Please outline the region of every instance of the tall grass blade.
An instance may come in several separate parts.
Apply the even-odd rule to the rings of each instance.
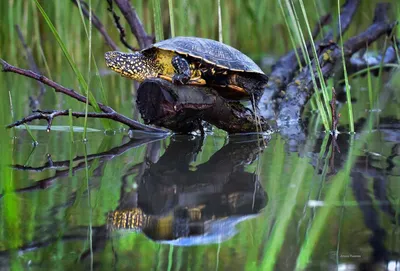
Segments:
[[[167,270],[170,271],[172,270],[173,260],[173,258],[174,246],[172,245],[169,246],[168,261],[168,266]]]
[[[173,0],[168,0],[169,8],[170,25],[171,35],[172,38],[175,37],[175,25],[174,20],[175,22],[174,17],[174,9]]]
[[[221,0],[218,0],[218,33],[219,41],[222,42],[223,42],[223,36],[222,21],[221,4]]]
[[[290,4],[289,0],[285,0],[286,6],[287,9],[289,13],[289,17],[291,20],[292,24],[294,27],[293,31],[294,31],[296,39],[300,45],[301,51],[304,57],[308,56],[307,49],[303,44],[301,41],[301,29],[296,21],[296,18],[294,14],[294,11],[291,4]],[[281,10],[285,10],[284,9],[282,5],[282,0],[280,0],[279,3],[281,7]]]
[[[323,201],[329,203],[328,205],[320,208],[317,213],[314,221],[308,234],[307,239],[303,242],[297,261],[297,269],[305,269],[310,261],[317,244],[320,237],[326,227],[326,221],[329,221],[329,217],[332,213],[332,208],[339,198],[347,183],[351,180],[350,173],[358,158],[357,152],[362,149],[365,143],[372,134],[368,132],[360,133],[360,138],[359,136],[355,142],[354,135],[350,138],[349,149],[346,161],[345,160],[344,168],[335,175],[329,183],[331,184]],[[380,118],[374,114],[370,114],[362,130],[363,131],[369,131],[373,125]],[[389,95],[387,93],[381,96],[381,104],[386,104]]]
[[[87,83],[88,81],[86,92],[87,100],[85,106],[84,128],[83,139],[84,140],[86,139],[87,133],[86,131],[88,118],[87,119],[88,107],[88,96],[89,88],[91,77],[91,67],[92,47],[92,13],[91,0],[89,0],[89,31],[86,25],[85,19],[83,14],[80,0],[78,0],[77,3],[81,18],[88,40],[89,45],[88,52],[88,68]]]
[[[64,55],[68,61],[69,64],[72,69],[77,77],[78,81],[80,85],[83,90],[88,90],[88,86],[82,74],[73,60],[67,49],[58,32],[51,21],[47,14],[42,7],[38,1],[39,0],[34,0],[36,4],[36,5],[46,22],[57,41],[57,42],[62,50]],[[89,102],[90,102],[96,111],[96,112],[100,112],[100,110],[96,101],[93,95],[89,90],[88,92]]]
[[[321,87],[321,91],[324,99],[324,104],[327,114],[328,120],[332,119],[330,108],[330,97],[329,92],[324,79],[321,67],[319,61],[317,52],[314,41],[312,37],[313,36],[311,30],[310,26],[308,22],[308,18],[306,10],[304,4],[303,0],[299,1],[301,9],[305,22],[310,40],[312,51],[316,65],[318,76],[319,82]],[[303,41],[304,43],[304,38]]]
[[[38,143],[31,130],[26,123],[24,125],[26,130],[30,136],[34,145],[37,145]]]
[[[295,24],[295,32],[303,54],[309,67],[310,71],[312,71],[312,64],[311,59],[308,53],[307,46],[305,39],[302,33],[299,20],[295,11],[289,0],[286,0],[286,6],[289,11],[290,17],[294,26]],[[329,105],[329,101],[327,107],[324,106],[319,95],[319,90],[314,73],[310,72],[315,94],[317,105],[326,131],[330,131],[330,118],[328,117],[330,114]],[[321,71],[319,63],[317,57],[316,61],[319,68],[317,70],[319,74],[320,80],[320,85],[325,87],[325,83],[321,75]],[[316,55],[316,51],[314,43],[312,42],[314,56]],[[312,35],[309,36],[312,37]]]
[[[373,93],[372,80],[371,70],[369,64],[367,66],[367,75],[368,91],[369,99],[370,109],[372,110],[373,108],[375,103],[373,99],[374,95]]]
[[[103,83],[100,74],[95,56],[93,55],[92,48],[92,5],[91,0],[89,2],[89,31],[88,29],[84,15],[82,10],[81,3],[80,1],[77,1],[78,7],[80,14],[83,26],[88,39],[89,45],[88,76],[88,86],[90,85],[91,75],[91,66],[92,60],[90,59],[93,59],[93,61],[96,73],[96,77],[98,81],[100,84],[100,92],[102,100],[103,103],[107,104],[107,100]],[[102,121],[104,126],[106,130],[110,130],[111,128],[111,124],[110,120],[103,119]],[[85,106],[85,110],[87,114],[87,106]],[[87,118],[85,116],[85,123],[87,122]],[[84,126],[86,127],[86,123]]]
[[[164,39],[163,28],[161,13],[161,8],[160,1],[158,0],[152,0],[153,12],[154,19],[154,23],[155,31],[156,41],[160,41]]]
[[[7,247],[8,249],[17,248],[21,246],[23,239],[21,235],[22,228],[24,228],[21,219],[21,209],[20,198],[16,195],[15,190],[16,181],[14,177],[14,173],[12,169],[9,165],[13,163],[14,155],[13,146],[14,140],[12,136],[12,130],[3,128],[5,125],[11,122],[11,116],[9,112],[10,108],[7,97],[8,93],[4,91],[0,91],[0,147],[2,154],[0,157],[0,192],[1,198],[0,203],[1,207],[0,214],[0,220],[1,226],[0,233],[0,237],[2,237],[2,248]]]
[[[8,10],[9,18],[8,16],[9,22],[9,41],[12,45],[16,44],[14,27],[15,23],[14,14],[14,12],[13,12],[15,8],[14,5],[14,0],[10,0],[9,3],[8,8],[10,9]],[[14,46],[10,46],[10,51],[11,57],[15,59],[16,57],[16,47]]]
[[[84,131],[83,135],[83,139],[86,139],[87,133],[87,126],[88,116],[87,118],[89,102],[88,96],[91,77],[91,67],[92,47],[92,11],[91,0],[89,0],[89,26],[88,41],[89,45],[88,54],[88,85],[86,93],[87,98],[85,108]]]
[[[74,142],[74,138],[73,123],[72,109],[67,110],[69,111],[69,117],[68,115],[69,120],[69,124],[70,136],[71,143]]]
[[[84,147],[84,153],[85,169],[86,189],[88,193],[87,195],[87,199],[88,203],[87,203],[89,214],[88,236],[89,242],[90,262],[90,270],[93,270],[93,223],[91,199],[91,189],[89,181],[90,180],[89,175],[89,170],[87,148],[87,144],[85,144]]]
[[[397,69],[395,68],[400,68],[400,65],[398,64],[390,63],[386,63],[386,64],[370,66],[368,64],[367,68],[359,70],[360,71],[355,72],[350,75],[348,75],[348,79],[351,79],[359,77],[359,76],[364,74],[367,73],[367,74],[372,71],[375,70],[383,68],[392,68]],[[346,81],[343,79],[341,80],[339,80],[338,83],[342,83]]]
[[[354,126],[353,112],[351,98],[351,94],[349,82],[348,77],[345,60],[343,44],[343,40],[342,33],[341,29],[342,29],[340,17],[340,0],[337,1],[339,18],[338,17],[339,23],[340,42],[342,53],[342,58],[343,68],[345,83],[346,93],[346,97],[348,108],[349,119],[350,131],[352,134],[355,131]]]
[[[326,226],[326,221],[328,221],[329,216],[332,212],[333,205],[327,205],[319,209],[310,230],[306,240],[304,241],[300,252],[297,261],[297,269],[304,269],[309,262],[313,252],[318,242],[319,238]],[[343,170],[336,175],[330,183],[332,183],[325,197],[324,202],[334,202],[338,199],[339,195],[349,179],[349,175],[352,165],[355,160],[353,155],[355,147],[353,143],[353,137],[352,137],[346,165],[344,170]]]
[[[396,54],[397,62],[400,63],[400,58],[399,49],[398,47],[399,43],[395,35],[393,38],[393,46],[395,50]],[[400,12],[399,15],[400,17]],[[399,28],[400,28],[400,27],[396,27]]]
[[[275,224],[273,227],[271,234],[271,238],[269,239],[265,249],[265,254],[262,264],[262,270],[267,270],[265,271],[273,270],[278,259],[279,253],[281,251],[292,215],[296,205],[298,193],[304,179],[306,168],[308,163],[307,159],[303,159],[298,162],[296,167],[291,176],[289,185],[292,189],[287,191],[287,192]]]
[[[294,51],[295,51],[296,59],[298,63],[300,70],[302,70],[303,69],[299,54],[298,53],[297,47],[295,42],[292,27],[291,28],[287,19],[285,11],[282,5],[281,1],[279,1],[279,5],[282,15],[284,19],[285,24],[288,31],[290,40]],[[301,47],[302,49],[304,48],[302,47]]]

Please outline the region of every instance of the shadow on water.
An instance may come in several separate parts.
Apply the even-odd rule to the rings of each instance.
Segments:
[[[17,260],[30,267],[53,267],[51,257],[60,257],[68,268],[93,266],[100,269],[103,264],[118,269],[127,269],[133,256],[141,258],[132,265],[141,270],[164,270],[172,264],[183,270],[189,266],[196,266],[201,270],[227,270],[237,265],[238,270],[258,268],[262,270],[261,262],[268,257],[271,247],[266,245],[273,237],[274,228],[287,210],[283,208],[285,193],[290,196],[296,184],[299,192],[293,194],[295,204],[289,224],[279,249],[284,255],[277,258],[276,269],[286,270],[295,266],[297,254],[307,238],[318,209],[333,205],[331,219],[325,226],[309,267],[316,270],[329,270],[337,268],[357,268],[361,270],[372,270],[399,263],[399,165],[400,143],[398,122],[383,118],[376,129],[369,131],[375,141],[366,141],[350,171],[346,193],[336,202],[324,201],[324,189],[332,185],[330,177],[335,176],[345,166],[352,141],[361,139],[362,133],[354,136],[343,134],[334,140],[329,136],[313,138],[310,146],[306,143],[297,145],[296,152],[280,151],[281,139],[278,134],[262,141],[250,136],[231,137],[222,147],[213,146],[215,137],[198,137],[178,136],[149,142],[144,139],[123,139],[119,146],[66,160],[55,161],[49,156],[43,165],[16,164],[12,166],[16,173],[27,173],[34,183],[16,188],[15,193],[21,201],[31,203],[39,209],[24,225],[23,244],[15,248],[1,246],[0,259],[3,266],[18,255]],[[296,161],[308,161],[303,182],[293,183]],[[59,199],[47,204],[31,200],[42,197],[47,193],[54,193]],[[72,186],[74,180],[81,180],[87,164],[91,174],[87,186],[78,183]],[[132,158],[138,156],[138,149],[143,149],[141,158],[132,162]],[[276,169],[278,156],[282,157],[282,168]],[[96,205],[91,198],[104,188],[104,194],[97,195]],[[112,198],[113,202],[105,207],[101,203]],[[216,245],[219,260],[214,259]],[[204,255],[191,261],[193,255]],[[5,195],[0,195],[0,206],[4,199]],[[205,264],[201,257],[205,257],[209,260]],[[148,261],[145,255],[152,255]],[[123,167],[114,169],[117,164]]]

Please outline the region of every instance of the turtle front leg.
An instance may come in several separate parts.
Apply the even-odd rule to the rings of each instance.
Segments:
[[[191,75],[190,66],[186,59],[181,56],[177,55],[172,58],[172,64],[176,72],[177,73],[173,76],[172,81],[174,84],[181,85],[186,84],[190,79]]]

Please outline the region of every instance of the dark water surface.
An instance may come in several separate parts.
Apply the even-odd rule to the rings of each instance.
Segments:
[[[341,134],[336,142],[339,149],[332,149],[333,144],[330,135],[309,135],[307,144],[298,145],[293,152],[278,133],[261,142],[249,136],[225,137],[211,134],[204,139],[194,136],[175,136],[159,140],[129,139],[124,132],[106,136],[102,132],[90,133],[88,143],[77,140],[71,144],[68,132],[37,132],[39,145],[34,149],[25,130],[17,130],[14,145],[12,189],[2,194],[0,200],[0,269],[47,270],[207,270],[293,270],[308,252],[312,253],[306,269],[315,270],[382,270],[399,268],[400,240],[399,236],[400,166],[400,142],[399,123],[385,118],[365,139],[361,133],[353,136]],[[337,178],[342,172],[350,151],[356,159],[348,174],[341,180]],[[324,208],[330,215],[320,226],[316,226]],[[351,149],[357,140],[365,140],[361,149]],[[317,236],[317,242],[309,246],[308,239]]]

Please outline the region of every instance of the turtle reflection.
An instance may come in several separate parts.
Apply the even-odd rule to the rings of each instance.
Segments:
[[[241,142],[231,142],[215,153],[210,159],[193,170],[190,165],[196,158],[201,146],[201,139],[189,140],[185,138],[175,137],[164,154],[157,163],[149,165],[140,179],[136,191],[123,193],[120,204],[118,209],[108,214],[108,230],[131,230],[143,232],[147,237],[157,242],[185,246],[215,243],[225,241],[237,233],[235,227],[239,222],[256,217],[259,212],[267,205],[267,195],[260,183],[256,174],[245,171],[246,165],[253,163],[263,148],[263,143],[256,140]]]

